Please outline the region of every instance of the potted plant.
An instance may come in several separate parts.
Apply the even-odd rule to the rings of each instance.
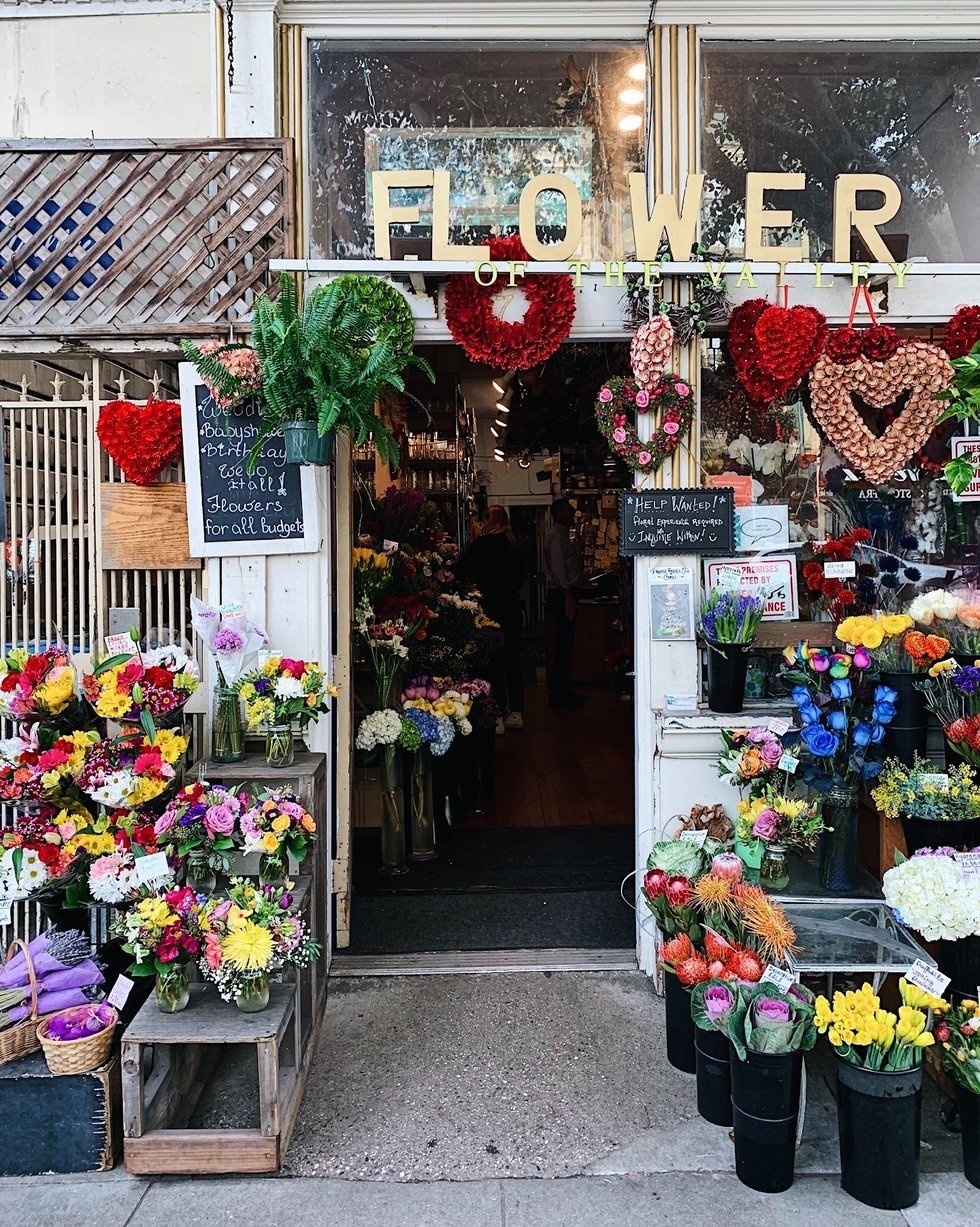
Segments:
[[[974,996],[980,981],[980,879],[967,872],[950,846],[921,851],[907,859],[896,853],[897,864],[883,875],[884,899],[904,924],[929,942],[935,942],[936,959],[943,973],[950,977],[952,1000]]]
[[[860,783],[876,778],[881,769],[879,756],[886,729],[895,716],[897,694],[892,688],[873,682],[871,652],[859,645],[852,654],[813,649],[803,641],[783,652],[787,667],[782,674],[798,713],[800,728],[784,737],[784,744],[795,747],[803,762],[802,781],[821,794],[824,831],[821,840],[820,882],[824,889],[839,892],[854,890],[857,872],[857,796]]]
[[[872,795],[879,813],[889,819],[901,821],[908,853],[913,854],[921,849],[948,846],[962,849],[980,844],[980,791],[975,770],[967,764],[951,767],[946,773],[936,772],[931,762],[916,755],[910,767],[895,758],[886,759]]]
[[[934,1027],[934,1037],[942,1047],[942,1060],[944,1068],[955,1083],[963,1152],[964,1174],[970,1184],[980,1189],[980,1005],[975,998],[966,998],[952,1008]]]
[[[750,855],[759,866],[759,880],[766,888],[783,891],[790,881],[789,853],[803,854],[814,849],[823,830],[819,804],[803,798],[789,798],[778,785],[772,783],[756,798],[744,799],[739,803],[736,827],[736,848],[740,856]]]
[[[834,994],[833,1005],[823,996],[816,998],[816,1030],[827,1034],[836,1054],[838,1119],[842,1188],[859,1202],[878,1208],[901,1211],[918,1201],[922,1068],[922,1049],[935,1043],[929,1028],[929,1010],[945,1008],[943,1002],[901,978],[899,984],[902,1003],[898,1015],[885,1010],[867,982],[859,990]]]
[[[256,670],[241,676],[236,687],[244,702],[247,723],[250,730],[265,728],[266,765],[273,768],[291,767],[295,756],[293,726],[298,723],[301,731],[329,709],[329,700],[339,693],[317,662],[277,656],[268,657]]]
[[[227,786],[198,780],[183,787],[169,803],[153,826],[158,844],[171,858],[186,860],[185,883],[197,892],[207,894],[215,889],[217,873],[228,874],[230,867],[230,860],[240,829],[240,818],[243,807],[240,797]]]
[[[127,974],[142,977],[155,976],[155,994],[158,1007],[163,1013],[176,1013],[186,1008],[190,998],[188,963],[200,952],[200,941],[195,931],[195,920],[198,904],[195,892],[186,886],[169,890],[161,896],[144,897],[114,920],[111,931],[122,940],[123,949],[134,957]]]
[[[743,710],[748,653],[757,633],[764,612],[764,602],[760,597],[715,588],[710,590],[700,609],[700,633],[708,649],[708,708],[718,713],[736,713]]]
[[[896,692],[896,713],[885,733],[883,751],[907,764],[926,751],[927,719],[926,699],[918,680],[928,669],[947,655],[951,644],[947,638],[913,629],[913,619],[907,614],[884,614],[879,616],[848,617],[836,629],[837,638],[852,652],[859,647],[873,651],[881,682]]]
[[[315,819],[305,808],[296,794],[288,789],[267,788],[258,791],[252,804],[246,804],[240,816],[240,828],[243,839],[242,851],[244,855],[259,854],[259,884],[284,885],[288,872],[288,857],[292,858],[301,867],[316,836],[317,829]]]
[[[816,1040],[814,997],[803,985],[793,984],[783,991],[771,983],[742,984],[727,979],[714,979],[696,987],[692,997],[692,1013],[699,1029],[725,1035],[736,1058],[731,1064],[731,1110],[734,1127],[736,1175],[744,1185],[766,1194],[784,1192],[794,1181],[803,1053],[813,1048]]]

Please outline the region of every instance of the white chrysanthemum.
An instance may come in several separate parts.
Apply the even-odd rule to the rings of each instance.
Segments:
[[[305,693],[302,683],[299,679],[292,677],[285,676],[280,678],[275,687],[275,696],[280,699],[303,698]]]
[[[33,892],[43,885],[48,879],[50,875],[47,867],[43,864],[34,850],[24,849],[20,872],[17,881],[17,885],[20,890],[26,892]]]
[[[124,901],[136,886],[137,882],[131,854],[126,852],[117,852],[100,857],[93,861],[88,873],[90,894],[96,901],[109,904],[115,904]]]
[[[928,940],[955,940],[980,933],[980,878],[965,876],[959,864],[949,856],[922,856],[912,858],[887,871],[883,878],[885,900],[895,911],[902,922]]]

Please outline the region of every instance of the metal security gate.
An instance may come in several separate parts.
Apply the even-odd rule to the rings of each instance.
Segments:
[[[19,644],[34,652],[59,642],[75,654],[90,654],[108,630],[111,608],[139,608],[144,629],[168,630],[190,639],[189,599],[201,592],[202,572],[193,570],[103,570],[100,557],[99,486],[125,481],[121,473],[99,446],[95,431],[99,410],[117,397],[144,403],[150,396],[177,400],[176,362],[171,358],[40,355],[0,355],[0,436],[2,440],[7,527],[0,569],[0,644],[4,653]],[[0,941],[35,935],[41,923],[39,909],[17,904],[6,924],[0,914]],[[169,470],[160,480],[183,480],[181,467]],[[0,808],[0,826],[9,826],[13,813]],[[105,916],[94,917],[99,929],[104,929]],[[2,735],[11,736],[15,729],[6,723]],[[200,727],[194,740],[200,745]]]

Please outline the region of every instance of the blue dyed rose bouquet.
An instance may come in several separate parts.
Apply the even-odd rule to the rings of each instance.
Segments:
[[[801,779],[824,797],[822,811],[825,829],[821,842],[821,883],[826,890],[851,891],[856,884],[857,791],[862,782],[875,779],[882,770],[881,749],[887,727],[896,716],[897,691],[876,681],[871,653],[861,647],[851,654],[811,648],[804,640],[784,652],[787,667],[782,675],[797,709],[800,726],[784,738],[784,745],[800,756],[802,763]]]

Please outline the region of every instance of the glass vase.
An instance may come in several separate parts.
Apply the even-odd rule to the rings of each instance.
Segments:
[[[790,871],[788,853],[784,846],[776,844],[769,844],[765,850],[760,872],[760,882],[762,886],[771,890],[782,890],[788,886],[790,879]]]
[[[198,894],[210,895],[215,889],[217,881],[216,874],[209,861],[207,853],[199,850],[189,852],[186,866],[185,881],[186,886]]]
[[[395,875],[407,873],[406,854],[406,836],[396,771],[396,754],[393,746],[387,746],[383,751],[381,761],[381,789],[382,811],[381,846],[381,873]]]
[[[163,973],[158,973],[155,986],[155,996],[157,1005],[160,1012],[173,1014],[181,1011],[189,1004],[190,992],[188,968],[186,964],[173,964]]]
[[[822,812],[825,829],[821,835],[820,848],[820,884],[823,889],[837,893],[842,893],[853,890],[857,883],[857,839],[858,791],[856,786],[832,788],[824,794]]]
[[[424,752],[420,749],[411,755],[411,770],[409,794],[411,813],[411,860],[424,861],[436,858],[434,827],[428,782],[427,762]]]
[[[287,768],[293,765],[295,756],[294,741],[294,736],[291,724],[273,724],[266,727],[265,744],[266,763],[271,768]]]
[[[211,751],[212,761],[219,763],[231,763],[245,760],[245,741],[244,724],[240,697],[234,689],[220,685],[215,687],[213,695],[213,705]]]
[[[262,1011],[268,1006],[270,997],[270,987],[268,975],[264,970],[242,972],[240,979],[240,991],[236,997],[236,1004],[239,1010],[246,1013],[254,1013]]]
[[[287,871],[285,854],[281,852],[275,853],[264,853],[260,855],[259,864],[259,882],[261,886],[270,885],[276,887],[285,886]]]

